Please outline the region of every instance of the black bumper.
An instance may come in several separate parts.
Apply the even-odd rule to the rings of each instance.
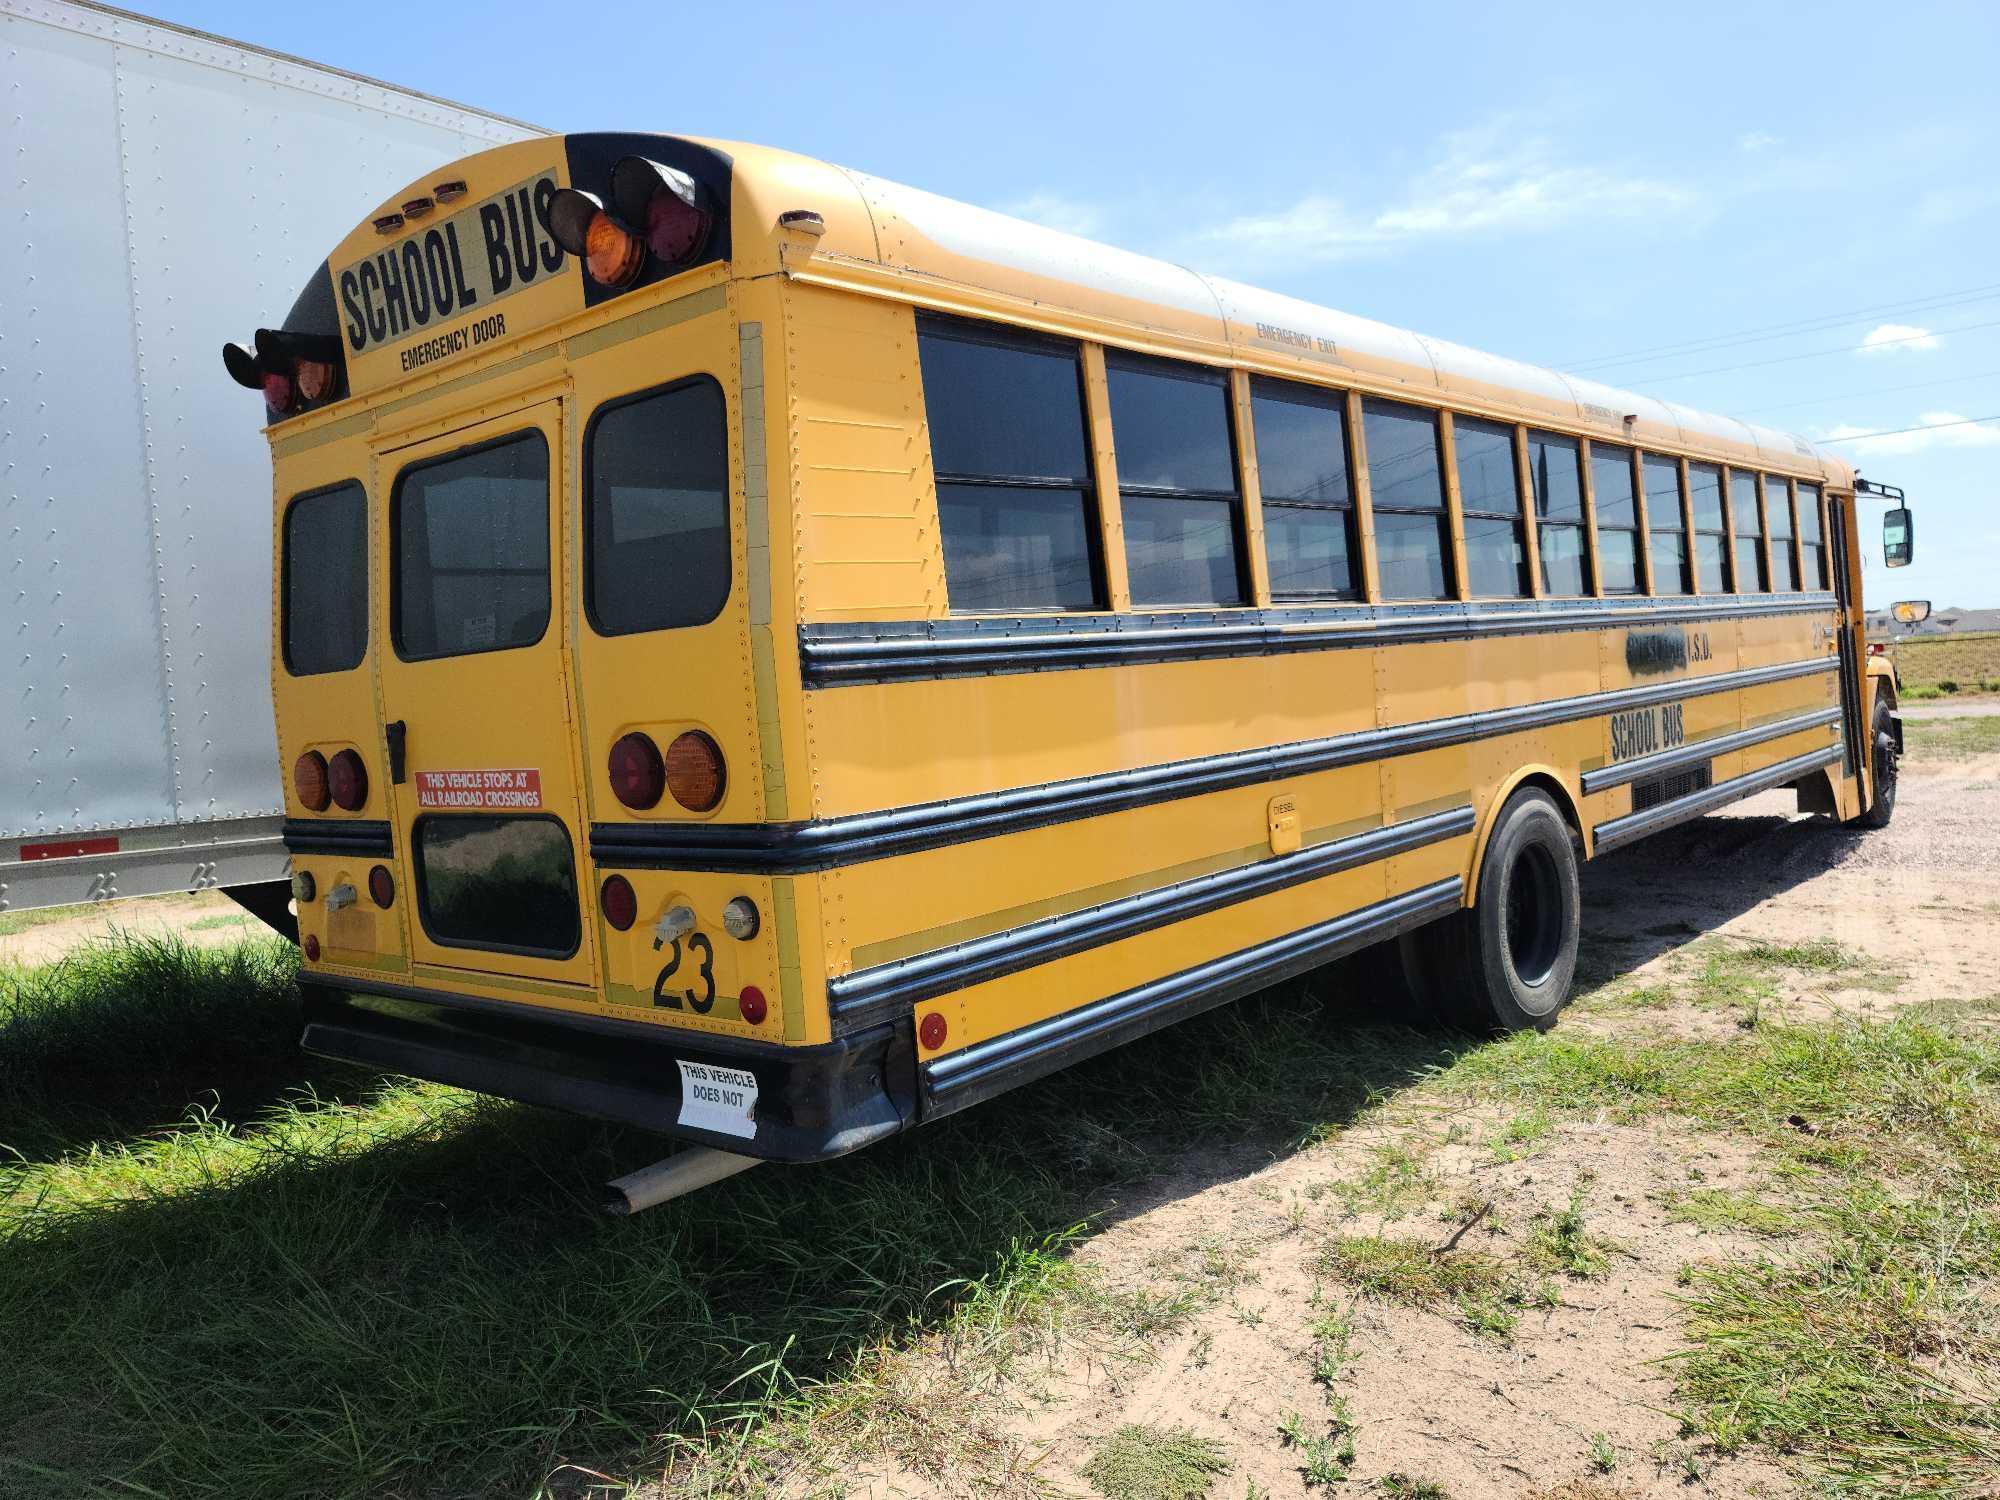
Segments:
[[[696,1144],[772,1160],[807,1163],[837,1157],[898,1132],[916,1121],[915,1045],[909,1017],[824,1044],[797,1047],[741,1042],[623,1020],[576,1015],[438,992],[323,977],[301,986],[307,1020],[300,1044],[315,1054],[658,1132]],[[750,1071],[758,1080],[754,1136],[746,1137],[681,1124],[682,1061]]]

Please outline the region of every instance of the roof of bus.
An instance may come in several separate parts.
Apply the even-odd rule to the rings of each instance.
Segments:
[[[842,264],[878,267],[928,284],[923,300],[1073,333],[1090,322],[1114,342],[1184,353],[1176,344],[1219,345],[1240,361],[1303,374],[1349,372],[1470,410],[1510,415],[1539,411],[1552,421],[1621,442],[1671,444],[1693,453],[1822,475],[1837,484],[1852,483],[1853,470],[1844,460],[1802,437],[1618,389],[1210,275],[862,173],[777,150],[734,142],[707,141],[732,160],[738,209],[755,207],[757,223],[772,224],[785,209],[816,208],[828,227],[804,272],[821,264],[838,280]]]

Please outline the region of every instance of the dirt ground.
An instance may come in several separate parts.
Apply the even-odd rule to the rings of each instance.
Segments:
[[[51,962],[79,945],[105,936],[115,930],[150,935],[178,934],[195,943],[224,944],[263,934],[267,929],[221,892],[212,891],[151,897],[105,903],[89,908],[69,908],[19,915],[52,918],[10,933],[0,926],[0,964],[36,965]]]
[[[1091,1495],[1083,1470],[1107,1434],[1126,1423],[1188,1430],[1221,1443],[1231,1466],[1209,1492],[1215,1497],[1437,1493],[1573,1500],[1699,1495],[1777,1497],[1807,1493],[1772,1459],[1702,1452],[1680,1436],[1667,1357],[1680,1345],[1677,1282],[1688,1265],[1756,1256],[1773,1242],[1689,1222],[1673,1211],[1691,1190],[1756,1191],[1764,1172],[1749,1148],[1672,1123],[1556,1123],[1519,1153],[1507,1148],[1505,1116],[1423,1103],[1420,1089],[1384,1121],[1273,1162],[1223,1152],[1149,1185],[1140,1201],[1106,1205],[1109,1222],[1081,1254],[1109,1287],[1130,1292],[1200,1283],[1223,1294],[1146,1356],[1119,1358],[1076,1341],[1014,1370],[981,1406],[996,1418],[1025,1492]],[[1609,857],[1585,871],[1592,982],[1630,988],[1687,980],[1715,945],[1757,939],[1792,945],[1828,936],[1874,962],[1809,981],[1781,978],[1769,1006],[1799,1019],[1884,1012],[1917,1001],[1986,998],[2000,992],[2000,755],[1948,763],[1905,762],[1901,804],[1891,829],[1862,836],[1790,813],[1790,793],[1771,794]],[[1538,1216],[1559,1212],[1576,1196],[1613,1250],[1603,1279],[1563,1284],[1560,1306],[1524,1310],[1511,1343],[1480,1336],[1444,1311],[1356,1297],[1317,1268],[1330,1233],[1443,1241],[1455,1227],[1437,1205],[1492,1203],[1463,1243],[1517,1251]],[[1300,1448],[1279,1439],[1289,1415],[1311,1434],[1327,1433],[1331,1392],[1346,1402],[1355,1444],[1349,1480],[1326,1490],[1307,1487]],[[958,1495],[974,1488],[930,1483],[894,1467],[842,1474],[840,1493],[877,1496]],[[1646,1024],[1693,1032],[1734,1029],[1741,1017],[1682,1003],[1646,1012]],[[1344,1363],[1332,1384],[1315,1381],[1328,1318],[1347,1320]],[[1564,1027],[1594,1029],[1633,1024],[1633,1013],[1607,1003],[1566,1016]],[[824,1493],[822,1476],[796,1492]]]

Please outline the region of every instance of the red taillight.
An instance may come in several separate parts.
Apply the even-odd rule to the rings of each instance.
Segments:
[[[368,790],[368,778],[365,766],[357,752],[351,749],[344,749],[334,754],[327,768],[327,777],[331,798],[342,809],[351,812],[359,811],[366,805]]]
[[[1870,656],[1880,656],[1886,654],[1886,648],[1884,644],[1880,642],[1870,642],[1868,648],[1868,652]]]
[[[614,929],[622,932],[631,929],[637,915],[637,903],[635,891],[627,879],[620,875],[612,875],[605,880],[600,889],[600,909],[605,919]]]
[[[308,934],[304,937],[302,946],[305,957],[310,961],[316,962],[320,955],[320,942],[316,935]]]
[[[623,805],[634,810],[646,810],[658,804],[667,785],[666,769],[657,746],[644,733],[632,732],[621,737],[612,747],[609,758],[609,774],[614,794]]]
[[[690,811],[708,812],[720,804],[726,785],[726,770],[721,752],[713,740],[701,731],[691,730],[682,733],[670,744],[665,760],[665,781],[675,800]]]
[[[395,888],[393,878],[388,868],[379,864],[371,868],[368,878],[368,887],[371,898],[379,908],[386,909],[393,903]]]
[[[746,985],[739,996],[739,1009],[744,1021],[752,1026],[762,1024],[768,1013],[767,1001],[761,989],[753,985]]]
[[[328,761],[317,751],[307,751],[296,759],[293,769],[293,786],[299,800],[309,811],[318,812],[326,810],[330,802],[329,773]]]

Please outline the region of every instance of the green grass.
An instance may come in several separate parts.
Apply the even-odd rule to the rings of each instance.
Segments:
[[[1118,1428],[1103,1442],[1081,1473],[1106,1500],[1199,1500],[1210,1493],[1216,1479],[1232,1467],[1221,1444],[1183,1428],[1166,1429],[1130,1424]]]
[[[1917,761],[1943,761],[1963,759],[2000,751],[2000,715],[1932,719],[1913,719],[1904,721],[1905,744],[1908,757]]]
[[[728,1489],[774,1462],[810,1461],[813,1444],[888,1432],[916,1470],[938,1476],[978,1461],[988,1416],[952,1382],[904,1368],[903,1351],[943,1346],[985,1378],[1020,1357],[1039,1320],[1090,1318],[1110,1340],[1155,1336],[1219,1293],[1204,1267],[1187,1280],[1113,1295],[1071,1275],[1067,1247],[1126,1186],[1220,1142],[1282,1151],[1314,1129],[1347,1120],[1454,1057],[1457,1042],[1341,1023],[1298,987],[1272,992],[901,1139],[820,1167],[766,1167],[626,1221],[596,1210],[599,1184],[665,1153],[661,1139],[428,1085],[386,1080],[301,1057],[292,959],[279,943],[207,948],[124,938],[45,969],[0,974],[0,1310],[0,1491],[204,1497],[537,1494],[572,1465],[638,1479],[671,1465]]]
[[[1729,1229],[1772,1238],[1785,1238],[1798,1233],[1802,1227],[1801,1215],[1791,1207],[1749,1193],[1724,1189],[1697,1189],[1678,1196],[1666,1206],[1671,1221],[1693,1224],[1704,1229]]]
[[[1524,1253],[1527,1263],[1546,1273],[1561,1274],[1577,1280],[1596,1279],[1605,1273],[1615,1246],[1609,1239],[1588,1231],[1583,1210],[1587,1195],[1587,1184],[1579,1184],[1563,1208],[1535,1216]]]

